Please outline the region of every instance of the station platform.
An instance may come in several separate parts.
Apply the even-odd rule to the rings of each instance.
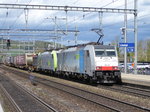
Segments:
[[[150,88],[150,75],[142,75],[136,74],[138,75],[132,74],[127,74],[121,73],[122,81],[124,83],[137,84],[135,85],[149,86]]]

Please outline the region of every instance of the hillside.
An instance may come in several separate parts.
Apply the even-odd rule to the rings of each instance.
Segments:
[[[4,55],[6,54],[7,56],[7,54],[11,55],[15,55],[29,52],[33,52],[37,53],[39,52],[43,52],[50,49],[57,48],[61,46],[62,47],[60,44],[55,44],[55,47],[53,42],[37,41],[33,42],[21,41],[10,40],[10,46],[8,49],[7,44],[7,40],[3,40],[3,42],[1,39],[0,53]]]

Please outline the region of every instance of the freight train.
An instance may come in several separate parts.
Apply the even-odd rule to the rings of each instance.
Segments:
[[[12,66],[19,68],[26,69],[32,69],[33,67],[33,57],[37,55],[36,54],[30,53],[27,53],[23,54],[15,56],[7,56],[3,58],[3,62],[5,65]]]
[[[29,69],[35,71],[40,71],[46,72],[52,75],[55,75],[65,77],[69,77],[78,79],[91,82],[102,83],[121,83],[121,73],[118,67],[118,60],[117,51],[115,47],[114,46],[106,45],[100,45],[84,44],[86,45],[82,45],[69,47],[62,49],[57,49],[37,54],[25,54],[21,56],[19,56],[11,57],[11,60],[15,60],[10,62],[9,63],[8,57],[6,58],[8,62],[7,63],[5,59],[5,64],[14,66],[16,67]]]

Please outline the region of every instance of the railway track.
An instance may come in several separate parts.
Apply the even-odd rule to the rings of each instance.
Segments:
[[[94,104],[95,106],[95,104],[99,106],[102,106],[106,108],[111,110],[112,111],[119,111],[117,112],[124,111],[128,111],[133,112],[131,111],[142,112],[147,112],[145,111],[149,112],[150,110],[150,108],[141,107],[141,106],[130,103],[123,101],[121,101],[117,99],[108,97],[108,96],[98,94],[88,91],[74,87],[60,83],[52,81],[46,79],[42,79],[42,78],[37,77],[34,79],[36,79],[35,81],[49,87],[54,88],[67,93],[79,98],[83,99],[89,102]],[[27,73],[22,73],[21,71],[21,74],[24,77],[28,78]],[[20,75],[20,73],[18,71],[14,70],[13,69],[13,73],[18,74]],[[11,71],[12,73],[12,70]]]
[[[15,108],[16,112],[59,112],[45,102],[41,100],[41,99],[37,97],[33,94],[28,91],[21,86],[15,83],[7,77],[2,74],[0,74],[1,85],[0,86],[3,91],[5,95],[9,100],[13,106]]]
[[[51,87],[55,88],[68,93],[75,96],[79,97],[90,102],[94,102],[93,103],[98,105],[103,106],[112,110],[117,111],[129,111],[131,112],[133,110],[137,112],[140,111],[140,112],[145,111],[143,112],[148,111],[150,111],[150,109],[149,109],[136,105],[122,101],[121,101],[117,99],[111,98],[107,96],[102,95],[91,92],[85,90],[70,86],[63,84],[62,84],[55,82],[49,82],[49,81],[44,79],[43,81],[39,81],[37,80],[38,82]],[[123,108],[120,108],[121,107]]]
[[[13,111],[18,112],[22,112],[22,110],[20,108],[13,99],[10,95],[2,85],[3,84],[0,84],[0,88],[2,91],[5,97],[7,98],[8,102],[10,102],[12,107],[16,110]]]
[[[120,85],[109,86],[105,87],[107,86],[100,85],[97,87],[105,89],[108,88],[106,89],[114,91],[124,93],[135,96],[146,98],[150,98],[150,90],[146,89],[142,89],[142,88],[135,87],[124,85],[118,86]]]

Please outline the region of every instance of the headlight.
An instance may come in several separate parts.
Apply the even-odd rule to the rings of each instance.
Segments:
[[[116,66],[114,66],[113,69],[117,70],[120,69]]]
[[[99,66],[98,67],[97,65],[96,70],[101,70],[103,68]]]

